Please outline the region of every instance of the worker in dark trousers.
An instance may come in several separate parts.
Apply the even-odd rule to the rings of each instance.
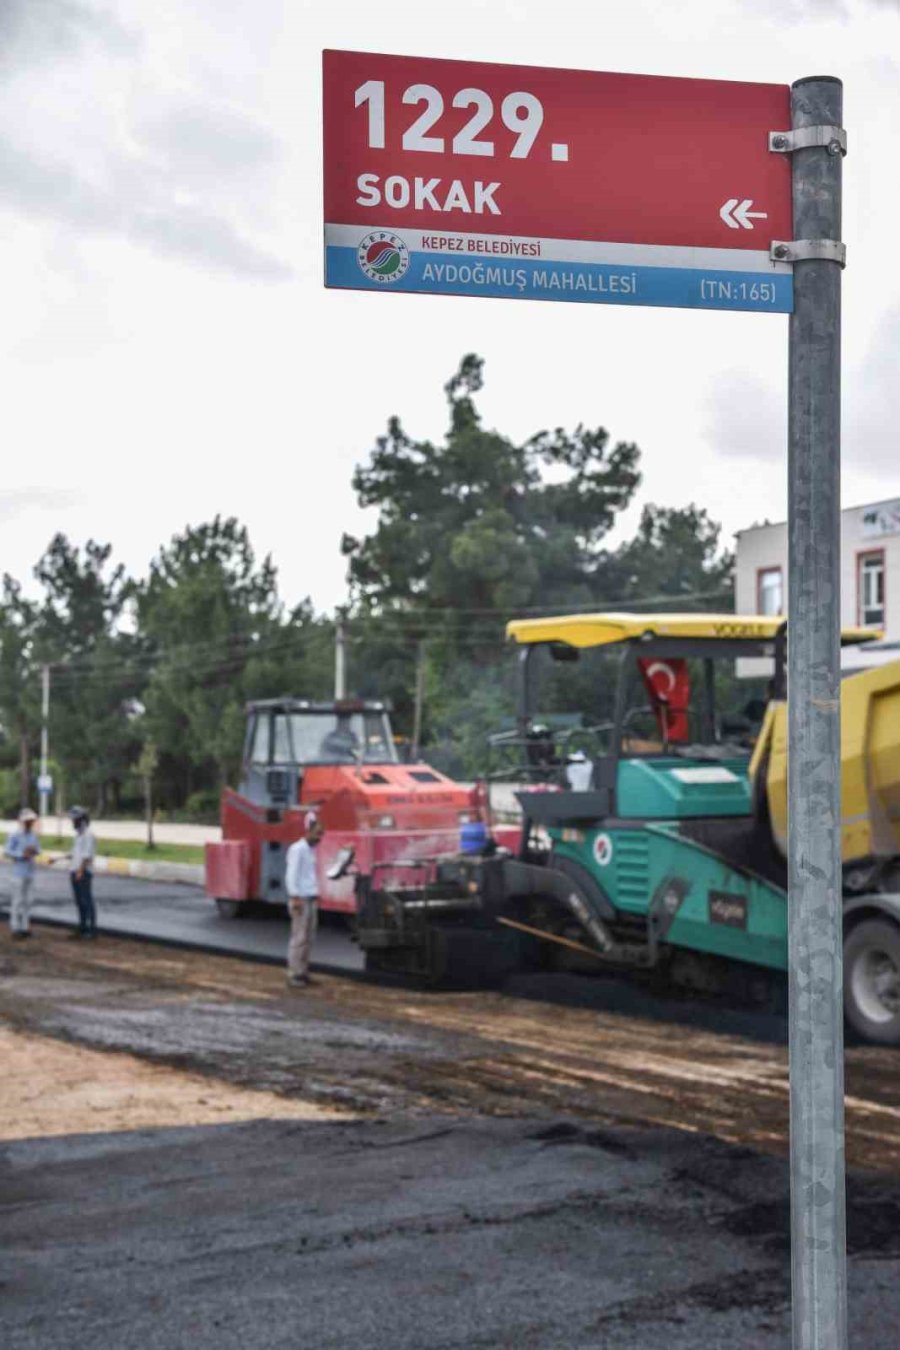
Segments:
[[[88,812],[84,808],[75,806],[69,812],[75,831],[75,839],[71,856],[71,883],[79,918],[79,927],[72,937],[96,938],[96,913],[92,891],[93,866],[96,854],[96,843],[90,825]]]

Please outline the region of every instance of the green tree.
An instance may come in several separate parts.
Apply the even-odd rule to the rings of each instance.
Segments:
[[[601,541],[639,484],[639,452],[635,444],[612,443],[604,428],[543,431],[521,444],[483,427],[474,399],[483,382],[483,359],[468,354],[446,386],[451,425],[442,444],[412,440],[394,416],[366,462],[358,468],[352,481],[361,506],[378,509],[376,530],[363,541],[346,536],[342,547],[350,559],[349,577],[354,596],[361,607],[382,614],[422,609],[447,616],[449,633],[472,635],[479,614],[496,616],[537,604],[576,603],[591,596],[601,555]]]
[[[7,765],[18,764],[18,798],[20,807],[28,805],[31,797],[31,754],[38,731],[40,710],[39,672],[35,654],[36,606],[23,597],[20,584],[9,575],[4,575],[2,583],[2,602],[0,606],[0,750]]]
[[[112,546],[89,539],[83,550],[73,545],[63,533],[57,533],[36,566],[35,575],[45,589],[41,620],[42,640],[65,649],[68,656],[91,652],[98,642],[114,630],[126,599],[125,573],[122,564],[109,569]]]
[[[97,813],[118,805],[119,788],[127,777],[135,746],[133,719],[135,700],[144,681],[135,637],[121,628],[129,588],[122,565],[111,565],[111,546],[90,539],[82,549],[72,544],[64,534],[56,534],[34,571],[44,591],[36,622],[35,650],[39,661],[51,664],[51,743],[55,757],[63,764],[70,795],[91,796]]]
[[[355,669],[365,672],[358,691],[390,698],[398,711],[398,728],[410,734],[417,648],[424,641],[426,654],[425,738],[438,734],[450,758],[469,755],[464,709],[455,709],[446,687],[446,672],[464,667],[469,691],[483,670],[503,659],[504,618],[531,607],[569,607],[592,603],[603,558],[602,541],[640,482],[636,445],[612,442],[604,428],[542,431],[520,444],[483,426],[474,398],[483,385],[483,359],[468,354],[446,386],[450,424],[442,443],[412,440],[396,416],[352,479],[360,504],[378,511],[377,528],[366,539],[343,538],[354,608],[353,634],[364,634],[357,643]]]
[[[322,624],[316,621],[307,603],[286,614],[277,593],[276,572],[269,556],[258,563],[246,528],[233,518],[216,517],[212,522],[185,530],[161,549],[151,564],[149,576],[135,591],[139,635],[151,654],[152,666],[145,693],[147,734],[159,748],[162,772],[168,769],[169,795],[184,799],[197,788],[217,789],[235,778],[243,743],[245,700],[291,693],[313,697],[321,694],[326,681]]]
[[[604,594],[610,603],[646,602],[670,608],[669,598],[688,609],[733,608],[734,554],[729,551],[720,551],[721,527],[710,518],[706,510],[692,504],[684,508],[670,508],[653,505],[644,506],[635,536],[606,556],[601,568]]]
[[[417,649],[424,641],[426,654],[425,739],[439,737],[449,762],[470,761],[475,732],[471,706],[456,705],[446,673],[466,671],[461,683],[469,693],[489,668],[504,660],[504,618],[531,607],[574,607],[593,603],[603,559],[602,541],[640,482],[638,448],[626,442],[613,443],[604,428],[542,431],[520,444],[483,425],[474,400],[483,385],[483,359],[469,354],[445,386],[450,424],[442,443],[411,439],[396,416],[352,479],[361,506],[378,510],[376,530],[363,540],[345,536],[342,547],[349,560],[349,579],[355,607],[351,631],[363,633],[365,692],[389,697],[397,708],[399,729],[410,732]],[[503,704],[503,679],[484,697],[478,725]]]

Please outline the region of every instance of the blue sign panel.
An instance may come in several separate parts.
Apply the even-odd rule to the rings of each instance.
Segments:
[[[595,245],[565,241],[508,238],[464,233],[428,235],[420,231],[326,226],[326,284],[331,287],[592,303],[762,311],[786,313],[792,310],[793,280],[790,264],[772,264],[766,252],[691,249],[640,245]]]

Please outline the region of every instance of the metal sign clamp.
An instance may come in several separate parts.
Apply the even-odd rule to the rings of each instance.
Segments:
[[[797,128],[790,131],[769,131],[768,142],[769,151],[777,153],[792,153],[797,150],[820,147],[824,147],[829,155],[834,156],[838,155],[845,156],[847,152],[847,141],[846,132],[843,128],[831,125],[819,125],[809,127]]]
[[[846,265],[846,245],[840,241],[821,239],[802,239],[791,241],[773,241],[770,246],[769,254],[771,261],[792,263],[808,260],[820,260],[836,262],[843,269]]]

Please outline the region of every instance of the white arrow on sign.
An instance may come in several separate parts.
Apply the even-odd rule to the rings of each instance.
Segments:
[[[767,219],[767,212],[754,212],[750,210],[753,204],[752,199],[746,199],[740,202],[736,199],[729,199],[720,209],[719,215],[726,225],[734,229],[741,227],[748,229],[753,229],[752,219]]]

